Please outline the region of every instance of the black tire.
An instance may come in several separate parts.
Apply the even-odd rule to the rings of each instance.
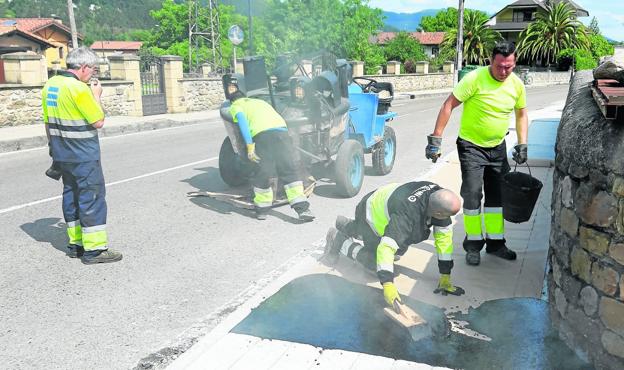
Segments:
[[[248,167],[240,157],[234,151],[229,137],[226,137],[221,146],[219,154],[219,171],[221,177],[225,183],[232,187],[237,187],[245,184],[249,182],[250,174]]]
[[[390,126],[385,126],[383,139],[377,145],[372,155],[372,163],[375,174],[380,175],[385,175],[391,172],[395,161],[396,153],[396,136],[394,131]]]
[[[364,156],[362,144],[355,140],[346,140],[341,145],[338,151],[337,156],[335,161],[334,172],[337,189],[340,195],[349,198],[355,196],[360,190],[363,182],[364,170]]]

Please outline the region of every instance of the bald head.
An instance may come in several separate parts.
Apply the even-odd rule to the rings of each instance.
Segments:
[[[445,189],[441,189],[431,194],[428,206],[428,215],[435,218],[441,219],[452,216],[458,213],[461,207],[461,200],[456,194],[449,190]]]

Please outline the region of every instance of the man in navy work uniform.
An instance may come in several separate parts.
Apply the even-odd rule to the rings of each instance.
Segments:
[[[427,240],[433,226],[434,242],[438,258],[438,267],[440,274],[438,286],[433,293],[463,295],[465,290],[452,284],[450,276],[453,265],[452,222],[450,218],[460,210],[461,202],[458,196],[451,191],[443,188],[434,183],[426,181],[416,181],[403,184],[393,183],[381,187],[365,196],[356,207],[354,220],[339,215],[336,221],[336,228],[330,228],[327,234],[324,259],[331,265],[336,263],[341,254],[358,262],[370,271],[375,271],[383,287],[384,297],[387,303],[392,307],[395,300],[401,301],[398,291],[394,283],[394,262],[397,256],[402,256],[410,245]],[[363,244],[354,240],[361,240]]]
[[[272,106],[260,99],[247,98],[239,89],[229,94],[229,98],[232,103],[230,109],[233,119],[238,125],[247,148],[247,155],[249,160],[258,164],[258,168],[255,172],[252,180],[256,210],[256,217],[261,220],[266,219],[266,215],[273,202],[273,191],[270,185],[270,178],[276,173],[284,184],[284,189],[290,205],[297,213],[300,220],[308,222],[315,218],[309,208],[309,203],[304,192],[303,182],[299,176],[297,168],[292,156],[294,149],[285,121]]]
[[[106,230],[107,207],[105,199],[105,185],[100,160],[100,149],[97,129],[102,128],[104,124],[104,114],[100,102],[102,88],[97,80],[87,85],[97,70],[98,57],[90,48],[81,47],[70,51],[66,60],[68,69],[49,79],[43,88],[42,95],[43,116],[54,163],[61,173],[64,187],[62,206],[69,239],[68,256],[74,258],[81,257],[83,263],[89,264],[115,262],[122,259],[122,254],[109,248]]]

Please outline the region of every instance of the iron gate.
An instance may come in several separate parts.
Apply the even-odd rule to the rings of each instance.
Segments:
[[[165,98],[163,78],[163,66],[159,57],[152,55],[142,55],[140,62],[140,72],[142,95],[142,101],[143,115],[147,116],[148,115],[163,114],[167,112],[166,98]]]

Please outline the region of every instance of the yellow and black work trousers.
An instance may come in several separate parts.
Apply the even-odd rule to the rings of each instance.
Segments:
[[[466,251],[480,251],[486,243],[488,251],[493,251],[504,245],[504,224],[501,193],[503,176],[511,170],[507,158],[505,141],[495,147],[487,148],[480,147],[468,141],[458,138],[457,142],[458,154],[461,166],[462,182],[460,194],[463,199],[464,226],[466,234],[463,245]],[[483,212],[481,207],[483,194],[485,194]],[[485,227],[485,241],[482,227],[482,223]]]
[[[55,162],[62,174],[63,186],[63,199],[62,203],[64,218],[66,222],[69,244],[82,246],[85,251],[104,250],[108,248],[106,228],[107,206],[105,199],[105,184],[102,170],[99,160],[79,163]]]
[[[304,187],[296,164],[293,158],[293,154],[295,150],[290,137],[286,130],[266,130],[254,136],[253,140],[255,144],[256,154],[261,158],[253,177],[252,182],[254,193],[254,203],[258,212],[266,212],[271,206],[273,202],[273,191],[271,187],[270,179],[276,175],[283,184],[287,198],[291,206],[295,211],[299,212],[309,209],[309,204],[304,193]]]

